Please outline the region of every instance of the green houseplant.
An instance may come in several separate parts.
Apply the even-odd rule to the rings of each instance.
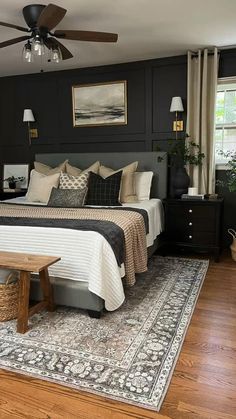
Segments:
[[[10,190],[11,189],[15,189],[16,188],[16,184],[19,182],[21,182],[26,178],[22,177],[17,177],[11,176],[3,180],[6,181],[7,181],[9,185]]]
[[[218,180],[216,185],[220,186],[227,187],[230,192],[236,192],[236,150],[232,151],[224,152],[221,150],[217,153],[227,159],[228,161],[226,165],[227,168],[226,173],[226,179],[224,180]]]
[[[168,152],[171,158],[171,164],[174,166],[184,166],[188,164],[193,165],[200,165],[205,157],[204,153],[201,152],[200,147],[197,143],[190,139],[190,137],[186,133],[185,138],[178,140],[173,143],[172,139],[168,142],[170,146]]]

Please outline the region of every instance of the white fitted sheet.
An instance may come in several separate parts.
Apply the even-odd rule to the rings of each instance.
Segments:
[[[43,254],[47,255],[60,256],[62,260],[49,268],[49,275],[79,281],[87,281],[89,290],[104,299],[106,309],[112,311],[118,308],[123,302],[125,298],[122,279],[125,274],[124,265],[119,268],[115,256],[111,247],[104,237],[95,232],[74,230],[57,228],[35,227],[19,226],[0,226],[0,249],[4,251],[11,251]],[[124,204],[124,206],[142,208],[148,212],[149,220],[149,233],[147,236],[147,247],[151,246],[156,238],[163,229],[163,210],[161,201],[157,199],[128,204]],[[20,204],[25,203],[24,196],[9,201]]]

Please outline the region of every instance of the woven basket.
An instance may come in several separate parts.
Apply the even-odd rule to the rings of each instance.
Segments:
[[[235,230],[231,229],[229,229],[228,232],[233,238],[233,241],[231,247],[230,245],[232,259],[236,262],[236,234]]]
[[[5,284],[0,284],[0,322],[7,321],[16,318],[18,314],[18,307],[19,285],[19,281],[14,282],[9,284],[9,282],[14,274],[10,273],[7,279]]]

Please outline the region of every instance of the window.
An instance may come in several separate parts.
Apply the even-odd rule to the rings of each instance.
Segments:
[[[216,106],[216,116],[215,139],[215,146],[216,154],[215,156],[216,164],[226,164],[228,159],[218,153],[221,149],[223,152],[234,151],[236,150],[236,79],[230,78],[220,80],[217,91]]]

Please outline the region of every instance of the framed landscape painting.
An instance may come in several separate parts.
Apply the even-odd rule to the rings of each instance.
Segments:
[[[73,113],[73,123],[74,127],[88,126],[121,125],[127,124],[127,82],[124,80],[118,81],[95,84],[78,85],[72,87]]]

